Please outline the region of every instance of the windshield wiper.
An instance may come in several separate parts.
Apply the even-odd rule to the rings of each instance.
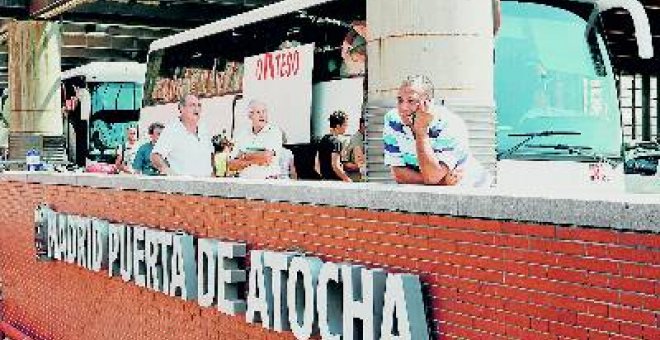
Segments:
[[[560,144],[529,144],[525,146],[528,148],[546,149],[563,150],[567,150],[569,154],[577,154],[581,155],[584,154],[584,150],[591,150],[594,148],[587,146],[572,145]]]
[[[616,161],[615,161],[609,157],[597,154],[593,152],[593,148],[588,146],[573,145],[561,144],[529,144],[525,146],[528,148],[543,149],[561,150],[568,151],[568,154],[572,154],[580,156],[584,156],[592,159],[599,162],[607,163],[611,165],[616,165]]]
[[[513,137],[527,137],[526,139],[507,150],[503,152],[497,154],[497,160],[500,160],[504,157],[508,157],[514,153],[523,146],[524,146],[529,142],[538,137],[554,136],[573,135],[581,135],[581,133],[576,131],[562,131],[546,130],[546,131],[526,133],[512,133],[507,135]]]

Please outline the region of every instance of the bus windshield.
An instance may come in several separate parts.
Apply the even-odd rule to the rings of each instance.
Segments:
[[[131,82],[103,82],[90,84],[91,102],[91,116],[89,122],[89,157],[92,161],[107,162],[114,161],[116,150],[126,142],[126,129],[137,125],[143,94],[143,84]]]
[[[594,28],[590,29],[586,21],[574,13],[558,8],[537,4],[506,1],[502,5],[502,25],[496,41],[495,90],[497,105],[497,151],[506,158],[549,159],[579,158],[587,155],[611,158],[620,158],[622,136],[616,91],[611,66],[603,41]],[[533,135],[538,135],[520,148],[514,147]]]
[[[100,83],[97,85],[92,87],[91,95],[92,107],[92,114],[105,110],[122,111],[132,111],[141,109],[142,100],[143,84],[137,83],[111,82],[107,83]]]

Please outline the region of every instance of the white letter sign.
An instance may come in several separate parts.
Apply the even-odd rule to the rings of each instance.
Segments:
[[[417,276],[404,274],[390,274],[387,278],[381,335],[381,339],[386,340],[429,339],[421,290],[421,285]],[[395,323],[397,326],[398,336],[394,330]]]

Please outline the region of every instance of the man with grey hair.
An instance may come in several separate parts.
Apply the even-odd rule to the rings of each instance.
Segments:
[[[199,125],[201,109],[201,104],[198,97],[191,94],[183,95],[178,104],[180,115],[171,122],[167,123],[153,149],[151,156],[152,165],[163,175],[180,175],[200,177],[211,177],[213,172],[212,167],[212,156],[214,150],[211,141],[211,137],[203,127]]]
[[[434,105],[433,84],[426,76],[411,76],[402,82],[397,95],[397,108],[385,114],[383,134],[385,158],[385,164],[390,166],[392,175],[398,184],[457,185],[471,187],[484,187],[490,185],[491,179],[486,171],[470,152],[467,129],[462,119],[442,105]]]
[[[238,133],[235,142],[235,146],[231,154],[228,164],[230,171],[237,171],[240,177],[257,179],[278,178],[280,174],[280,170],[277,159],[280,153],[282,146],[282,133],[279,128],[269,123],[268,110],[266,104],[258,100],[251,100],[248,105],[248,117],[251,123],[250,127]]]

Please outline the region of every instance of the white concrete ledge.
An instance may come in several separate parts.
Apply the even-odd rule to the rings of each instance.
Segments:
[[[77,174],[58,174],[15,172],[0,173],[0,181],[5,181],[142,191],[230,198],[240,198],[271,201],[349,207],[380,210],[518,221],[641,231],[660,233],[660,195],[644,195],[622,194],[605,197],[586,194],[573,193],[567,196],[527,193],[504,193],[495,189],[481,190],[468,190],[457,188],[357,183],[263,180],[223,179],[206,179],[179,177],[151,177],[119,175]]]

